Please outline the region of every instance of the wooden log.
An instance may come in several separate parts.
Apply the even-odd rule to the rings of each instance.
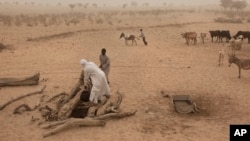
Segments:
[[[81,73],[79,77],[78,79],[77,77],[78,80],[74,87],[72,88],[68,96],[64,101],[63,104],[66,103],[71,99],[77,94],[78,91],[79,93],[80,87],[83,83],[84,76],[84,72],[82,70]]]
[[[84,72],[82,71],[80,75],[80,77],[78,81],[74,87],[71,91],[69,95],[66,99],[62,104],[64,104],[59,110],[58,115],[58,119],[63,120],[64,120],[70,117],[71,114],[73,110],[77,105],[80,101],[80,98],[84,90],[85,91],[90,91],[91,87],[91,84],[88,85],[89,87],[81,89],[80,90],[80,86],[83,82],[84,76]]]
[[[110,113],[102,115],[99,116],[94,118],[94,119],[99,120],[106,120],[110,119],[117,118],[117,119],[126,117],[131,116],[136,114],[134,113],[138,112],[135,110],[134,111],[119,113]]]
[[[112,113],[116,113],[120,111],[118,110],[120,105],[122,101],[122,96],[118,91],[115,95],[111,95],[107,102],[106,102],[102,105],[99,107],[98,108],[95,113],[96,113],[96,116],[105,115],[103,114]]]
[[[43,93],[43,92],[46,87],[46,84],[41,90],[29,93],[18,97],[7,102],[1,106],[0,105],[0,110],[2,110],[7,106],[13,103],[14,102],[24,98],[30,96]]]
[[[61,109],[60,109],[58,113],[58,117],[60,120],[64,120],[70,117],[71,114],[74,108],[76,107],[80,100],[80,97],[82,93],[84,90],[85,89],[81,89],[76,95],[75,97],[71,99],[68,103],[64,104]]]
[[[20,114],[25,111],[33,111],[37,109],[37,106],[36,106],[33,108],[32,109],[29,105],[25,104],[22,104],[18,106],[13,112],[13,114]],[[23,110],[22,111],[22,109],[23,109]]]
[[[61,92],[61,93],[55,95],[48,100],[47,101],[47,102],[51,102],[57,99],[58,98],[66,96],[67,96],[69,95],[65,92]]]
[[[105,107],[103,106],[107,104],[105,103],[108,103],[108,99],[106,97],[102,97],[101,102],[102,103],[99,103],[95,106],[91,106],[88,110],[87,116],[90,117],[95,117],[100,108],[101,108]]]
[[[84,71],[82,69],[79,79],[80,84],[82,84],[83,86],[84,82]]]
[[[70,101],[77,93],[78,91],[79,93],[81,83],[78,81],[75,85],[71,90],[68,97],[67,97],[63,103],[66,103]]]
[[[40,73],[38,73],[34,75],[29,77],[23,78],[0,78],[0,87],[7,86],[22,86],[33,85],[37,85],[39,82],[40,77]]]
[[[78,79],[79,79],[75,85],[71,90],[68,97],[65,99],[63,103],[66,103],[76,95],[78,91],[79,93],[80,89],[80,85],[83,84],[84,74],[84,73],[82,70],[81,73]]]
[[[48,105],[55,105],[55,104],[57,105],[52,107],[56,107],[59,106],[63,103],[60,102],[68,96],[68,94],[64,92],[62,92],[60,93],[55,95],[51,97],[50,97],[47,95],[43,95],[40,99],[40,101],[38,105],[39,106],[39,110],[44,109],[42,108],[49,107],[50,109],[54,109],[56,108],[50,108],[50,106]]]
[[[70,118],[72,119],[68,119],[64,124],[58,126],[54,129],[43,134],[43,137],[47,137],[55,134],[63,130],[76,126],[103,126],[105,125],[105,121],[100,120],[88,119],[82,119]]]
[[[56,126],[63,124],[68,121],[66,120],[62,120],[64,121],[57,121],[49,123],[44,124],[46,125],[41,125],[41,128],[46,129]]]

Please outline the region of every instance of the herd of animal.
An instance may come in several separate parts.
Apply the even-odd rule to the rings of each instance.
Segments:
[[[235,56],[236,49],[237,50],[241,50],[244,38],[248,40],[248,44],[250,44],[250,31],[239,31],[233,36],[230,35],[230,31],[228,30],[211,30],[213,31],[209,31],[211,37],[211,41],[214,42],[214,38],[216,42],[223,42],[225,38],[225,41],[230,43],[230,47],[232,51],[232,53],[228,55],[229,59],[228,61],[229,63],[229,67],[230,67],[232,63],[236,64],[239,70],[239,79],[241,76],[241,69],[248,70],[250,70],[250,59],[240,59]],[[196,32],[186,32],[181,34],[182,37],[185,38],[187,46],[188,45],[193,42],[194,45],[196,45],[198,36]],[[125,33],[121,33],[120,38],[120,39],[123,38],[125,39],[125,44],[128,45],[128,40],[132,41],[132,45],[136,44],[137,46],[136,39],[140,39],[133,35],[126,35]],[[219,52],[219,65],[220,67],[223,63],[224,57],[225,52],[224,49],[220,49]],[[205,43],[205,39],[207,35],[206,33],[200,33],[200,37],[203,44]]]
[[[213,31],[209,31],[211,38],[211,40],[213,43],[215,38],[216,40],[214,41],[219,42],[223,42],[224,39],[226,39],[226,41],[241,39],[241,40],[248,39],[248,43],[250,44],[250,31],[238,31],[236,35],[232,36],[231,35],[229,30],[211,30]],[[181,34],[181,36],[186,39],[186,44],[188,45],[193,42],[195,45],[197,42],[198,34],[195,32],[186,32]],[[201,33],[200,36],[202,43],[205,43],[204,40],[206,38],[207,34],[205,33]]]
[[[209,31],[211,38],[211,42],[214,42],[214,38],[216,42],[223,42],[224,39],[231,44],[229,45],[230,49],[231,47],[232,53],[228,55],[229,59],[229,67],[230,67],[232,63],[236,64],[238,68],[239,72],[239,74],[238,78],[241,78],[241,69],[248,70],[250,70],[250,59],[241,59],[237,58],[235,54],[236,50],[241,50],[244,38],[248,40],[248,44],[250,44],[250,31],[239,31],[233,36],[230,35],[230,31],[226,30],[212,30],[214,31]],[[198,36],[196,32],[186,32],[181,34],[182,37],[185,38],[187,46],[188,45],[193,42],[194,45],[196,45]],[[134,35],[126,35],[125,33],[121,33],[120,38],[120,39],[123,38],[125,39],[125,44],[128,45],[128,40],[132,41],[132,45],[137,45],[136,39],[140,40]],[[224,49],[220,49],[219,52],[219,58],[218,62],[220,67],[223,63],[224,57],[225,52]],[[205,39],[207,35],[206,33],[200,33],[200,37],[203,44],[205,43]]]
[[[248,40],[248,44],[250,44],[250,31],[239,31],[233,36],[230,35],[230,31],[226,30],[212,30],[214,31],[209,31],[211,38],[211,42],[214,42],[214,38],[216,42],[223,42],[224,39],[231,44],[229,46],[231,49],[232,53],[228,55],[229,59],[229,68],[233,62],[238,68],[239,74],[238,78],[241,78],[241,69],[248,70],[250,70],[250,59],[241,59],[237,58],[235,54],[237,50],[241,50],[244,38]],[[194,45],[198,44],[197,43],[197,33],[195,32],[186,32],[181,34],[181,36],[186,39],[186,44],[188,45],[193,42]],[[220,67],[223,63],[224,56],[225,52],[224,49],[220,49],[219,52],[219,65]],[[204,40],[206,37],[206,33],[201,33],[200,36],[201,39],[203,44],[205,43]]]

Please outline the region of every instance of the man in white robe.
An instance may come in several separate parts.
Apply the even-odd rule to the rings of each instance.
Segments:
[[[86,61],[87,60],[84,59],[80,60],[80,64],[83,66],[84,76],[84,84],[87,84],[89,81],[90,78],[93,85],[91,91],[89,100],[92,106],[94,104],[95,106],[98,102],[98,100],[101,100],[103,96],[111,97],[109,96],[111,95],[109,86],[107,83],[106,77],[104,73],[95,63]]]
[[[110,60],[108,56],[106,54],[106,50],[104,47],[101,51],[101,54],[99,58],[100,62],[100,66],[101,70],[105,73],[108,84],[109,84],[109,78],[108,78],[110,70]]]

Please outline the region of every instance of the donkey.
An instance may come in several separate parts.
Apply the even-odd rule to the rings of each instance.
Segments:
[[[134,35],[126,35],[122,32],[120,36],[120,39],[123,38],[125,39],[125,44],[128,45],[128,42],[126,41],[131,40],[132,41],[132,45],[134,45],[134,42],[136,46],[137,44],[136,39],[141,40],[139,38]]]
[[[241,69],[245,70],[249,70],[250,68],[250,59],[241,59],[237,58],[233,53],[232,55],[228,55],[229,57],[229,68],[233,62],[235,64],[237,65],[239,70],[239,74],[238,78],[241,78]]]

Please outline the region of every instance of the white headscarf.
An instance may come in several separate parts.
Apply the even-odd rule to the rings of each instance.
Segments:
[[[88,63],[88,61],[84,59],[82,59],[81,58],[80,63],[82,66],[86,66]]]

